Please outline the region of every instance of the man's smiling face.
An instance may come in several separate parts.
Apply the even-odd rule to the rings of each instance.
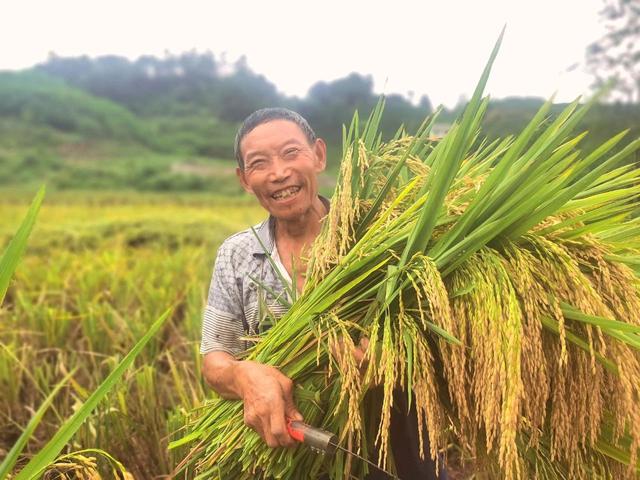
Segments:
[[[261,205],[275,217],[284,220],[292,220],[308,212],[318,195],[317,175],[326,167],[326,146],[320,138],[310,145],[308,139],[296,123],[286,120],[274,120],[259,125],[247,134],[240,143],[240,150],[244,164],[244,169],[237,168],[238,176],[245,190],[256,195]]]

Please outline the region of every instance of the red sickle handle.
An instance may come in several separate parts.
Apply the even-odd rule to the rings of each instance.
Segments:
[[[333,454],[336,450],[337,440],[336,436],[332,433],[321,429],[310,426],[300,421],[296,421],[291,419],[287,419],[287,429],[290,436],[296,440],[307,445],[313,449],[329,454]]]
[[[288,418],[287,425],[287,430],[289,435],[297,441],[304,443],[305,437],[305,432],[309,427],[302,422],[293,420]]]

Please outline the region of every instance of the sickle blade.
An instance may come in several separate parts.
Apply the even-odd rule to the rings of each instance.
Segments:
[[[373,462],[335,443],[331,443],[331,445],[340,450],[360,460],[365,462],[376,469],[383,472],[391,478],[396,480],[400,480],[399,477],[383,469]]]

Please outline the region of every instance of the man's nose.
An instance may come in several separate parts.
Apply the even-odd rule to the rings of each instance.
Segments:
[[[288,164],[282,159],[278,155],[273,159],[272,166],[272,177],[274,181],[280,181],[284,180],[289,177],[290,171]]]

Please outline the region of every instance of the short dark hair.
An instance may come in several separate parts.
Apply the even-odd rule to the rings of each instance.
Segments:
[[[315,133],[305,118],[296,112],[285,108],[263,108],[252,113],[245,119],[238,130],[235,138],[234,153],[240,169],[244,170],[244,163],[240,148],[240,144],[244,137],[261,124],[276,120],[285,120],[293,122],[301,129],[310,145],[316,141],[317,137]]]

